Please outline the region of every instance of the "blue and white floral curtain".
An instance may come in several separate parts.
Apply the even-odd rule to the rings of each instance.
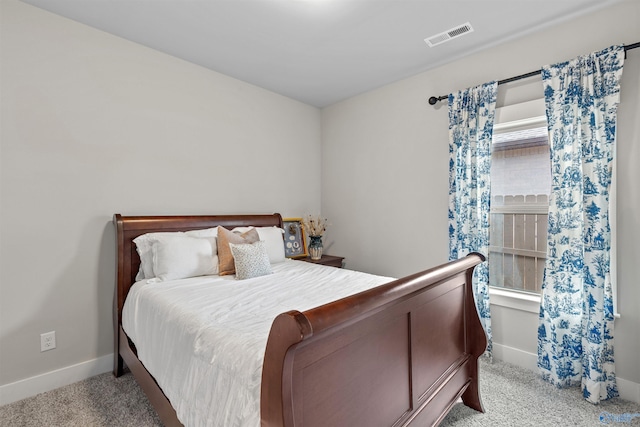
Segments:
[[[488,256],[489,242],[491,148],[497,90],[497,82],[491,82],[480,86],[449,95],[448,101],[449,113],[449,228],[449,259],[454,260],[476,251]],[[488,339],[487,355],[491,355],[492,348],[489,297],[489,271],[487,261],[475,267],[473,280],[477,309]]]
[[[610,243],[609,198],[616,131],[616,116],[619,99],[619,83],[623,68],[624,50],[623,46],[615,46],[570,61],[544,67],[542,71],[551,151],[552,189],[549,204],[548,247],[543,285],[538,336],[538,365],[544,378],[559,387],[581,384],[584,398],[593,403],[618,395],[614,368],[613,345],[614,314],[610,271]]]

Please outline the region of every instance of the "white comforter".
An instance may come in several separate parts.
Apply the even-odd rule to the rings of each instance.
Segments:
[[[174,407],[181,422],[189,427],[196,426],[259,426],[260,402],[260,387],[263,357],[271,324],[278,314],[291,310],[303,311],[317,306],[387,282],[392,279],[343,269],[325,267],[299,261],[288,260],[272,266],[275,274],[247,280],[235,280],[235,276],[207,276],[163,282],[141,281],[132,286],[123,309],[123,328],[136,345],[139,358],[161,387]]]

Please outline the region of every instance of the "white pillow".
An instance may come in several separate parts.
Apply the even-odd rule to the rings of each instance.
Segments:
[[[187,231],[183,234],[185,234],[192,237],[207,238],[213,237],[217,237],[217,233],[218,227],[213,227],[215,228],[199,229]]]
[[[191,237],[206,239],[211,243],[213,251],[213,255],[217,255],[217,232],[218,228],[216,226],[215,228],[192,230],[185,232],[184,234]]]
[[[181,232],[158,232],[154,233],[148,233],[137,237],[132,241],[136,244],[136,248],[141,262],[139,270],[136,277],[136,281],[144,279],[149,279],[155,277],[153,269],[153,261],[151,249],[154,243],[160,240],[172,237],[178,235],[185,235]]]
[[[285,256],[284,241],[283,236],[284,232],[281,228],[274,226],[270,227],[255,227],[256,229],[261,240],[265,242],[265,247],[268,254],[270,263],[272,264],[284,262],[286,258]],[[231,230],[234,232],[244,233],[254,227],[238,227]]]
[[[214,247],[209,239],[191,237],[183,234],[167,237],[157,241],[152,245],[153,263],[153,269],[155,276],[160,280],[172,280],[190,277],[217,274],[218,270],[218,262],[217,255],[214,254]]]
[[[145,279],[149,279],[157,277],[153,269],[152,248],[155,243],[159,241],[177,236],[189,236],[207,239],[211,244],[213,249],[213,255],[217,255],[217,227],[213,228],[193,230],[185,232],[162,232],[148,233],[137,237],[133,241],[136,245],[137,252],[141,261],[140,267],[135,279],[137,281]]]
[[[240,244],[228,243],[234,259],[236,279],[241,280],[272,274],[271,266],[265,245],[265,242],[261,240],[250,244]]]

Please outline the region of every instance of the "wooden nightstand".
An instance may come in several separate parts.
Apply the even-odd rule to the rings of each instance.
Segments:
[[[342,268],[344,257],[341,257],[323,254],[320,260],[313,260],[309,257],[299,259],[302,261],[329,266],[340,268]]]

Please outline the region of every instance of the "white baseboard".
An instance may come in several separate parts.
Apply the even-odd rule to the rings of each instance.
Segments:
[[[620,397],[620,398],[640,404],[640,384],[627,380],[617,377],[616,380]]]
[[[537,363],[537,354],[527,352],[523,350],[511,347],[494,342],[493,343],[493,356],[497,359],[526,369],[534,372],[538,372]]]
[[[4,405],[67,385],[113,370],[113,354],[109,354],[98,358],[77,364],[8,384],[0,386],[0,405]]]
[[[493,354],[494,358],[526,369],[534,372],[538,372],[537,361],[537,354],[530,353],[519,349],[493,342]],[[620,398],[640,404],[640,384],[618,377],[616,379]]]

